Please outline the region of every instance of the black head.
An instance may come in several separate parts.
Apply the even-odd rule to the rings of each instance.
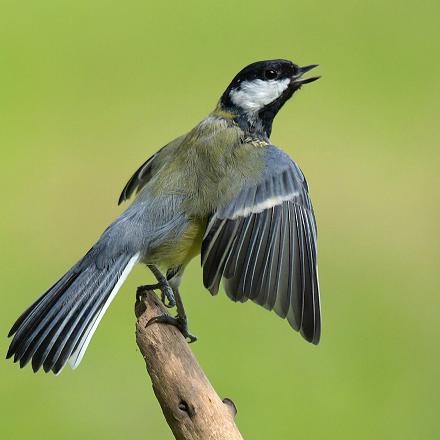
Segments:
[[[239,72],[232,81],[222,96],[220,102],[222,108],[234,114],[238,123],[244,128],[257,134],[269,137],[271,132],[273,119],[284,104],[302,85],[319,79],[319,77],[313,77],[302,80],[302,75],[318,65],[312,65],[301,67],[287,60],[275,60],[261,61],[250,64]]]

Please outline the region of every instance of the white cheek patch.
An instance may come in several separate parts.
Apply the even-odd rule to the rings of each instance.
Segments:
[[[241,84],[239,89],[232,90],[230,93],[230,97],[233,104],[249,112],[253,112],[258,111],[268,104],[277,99],[288,87],[290,79],[286,78],[281,80],[264,80],[258,79],[251,81],[245,81]]]

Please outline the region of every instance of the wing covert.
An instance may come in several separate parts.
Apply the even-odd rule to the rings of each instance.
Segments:
[[[129,180],[122,191],[118,201],[118,205],[125,201],[129,199],[133,193],[139,191],[143,186],[149,179],[151,174],[152,164],[158,152],[149,158],[140,166]]]
[[[127,200],[135,193],[139,192],[155,173],[175,151],[179,146],[186,135],[184,135],[175,139],[171,142],[160,149],[143,163],[136,171],[127,183],[122,191],[118,201],[118,205]]]

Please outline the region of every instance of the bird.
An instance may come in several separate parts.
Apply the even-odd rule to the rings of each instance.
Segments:
[[[152,319],[147,325],[166,324],[176,326],[190,343],[198,339],[188,331],[188,322],[179,288],[185,268],[194,257],[200,254],[204,286],[213,296],[219,292],[221,280],[228,297],[236,302],[251,301],[282,317],[309,342],[318,344],[321,332],[321,319],[317,259],[317,226],[306,179],[299,167],[288,155],[270,141],[274,118],[286,102],[304,85],[316,81],[320,76],[304,77],[316,64],[301,67],[290,60],[275,59],[255,62],[245,67],[233,78],[211,113],[187,133],[171,141],[145,161],[127,182],[119,198],[119,205],[133,197],[132,203],[106,229],[90,250],[16,320],[7,336],[12,337],[7,356],[22,367],[31,362],[33,371],[43,370],[58,375],[68,363],[73,369],[78,366],[101,319],[132,268],[138,263],[147,265],[158,283],[139,287],[138,300],[150,288],[160,289],[162,302],[168,307],[176,307],[176,317],[165,314]]]

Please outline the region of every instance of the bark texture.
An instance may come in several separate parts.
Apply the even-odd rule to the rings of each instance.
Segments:
[[[135,310],[137,319],[136,330],[136,341],[145,361],[147,370],[152,382],[153,389],[167,422],[177,440],[236,440],[243,439],[235,423],[236,408],[232,400],[227,398],[222,401],[213,388],[197,361],[181,333],[174,326],[154,323],[146,328],[147,322],[152,318],[166,312],[165,308],[152,290],[146,294],[142,301],[136,303]]]

